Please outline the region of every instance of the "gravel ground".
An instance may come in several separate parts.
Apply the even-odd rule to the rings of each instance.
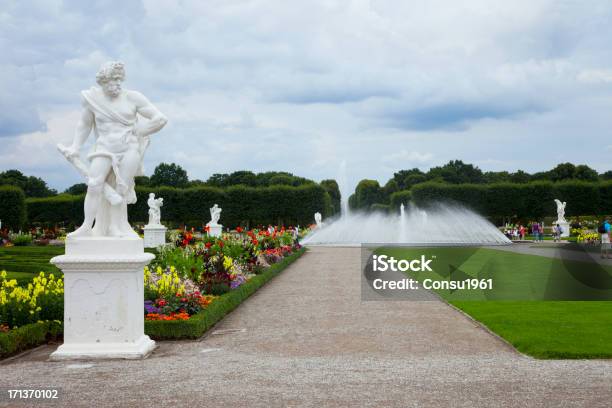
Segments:
[[[197,406],[282,407],[301,406],[494,407],[610,407],[612,403],[612,360],[542,361],[523,356],[460,313],[440,301],[398,301],[362,302],[360,298],[360,248],[313,247],[307,254],[244,303],[199,341],[159,342],[159,347],[148,359],[140,361],[52,362],[46,360],[55,347],[43,346],[24,356],[4,362],[0,367],[0,387],[60,387],[61,399],[55,406],[88,407]],[[9,405],[5,398],[0,406],[24,406],[13,403]],[[30,406],[48,405],[37,401]]]

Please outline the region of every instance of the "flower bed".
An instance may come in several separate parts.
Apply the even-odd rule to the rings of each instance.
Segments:
[[[253,277],[237,288],[217,297],[207,306],[198,313],[185,320],[145,320],[145,333],[154,339],[159,340],[182,339],[196,339],[200,337],[217,322],[234,309],[247,298],[298,258],[306,251],[302,248],[267,268],[261,273]]]
[[[18,286],[15,279],[7,279],[7,273],[3,270],[0,274],[0,357],[5,357],[9,355],[43,343],[50,338],[55,338],[62,333],[63,305],[63,282],[61,278],[55,278],[53,274],[46,275],[43,271],[25,286]]]
[[[144,271],[145,299],[143,310],[145,317],[145,333],[156,339],[197,338],[274,276],[303,254],[304,250],[293,239],[292,232],[281,230],[251,231],[225,234],[220,238],[205,236],[197,239],[190,233],[177,234],[175,242],[160,251],[156,260]],[[63,281],[52,274],[41,273],[21,287],[15,279],[8,279],[5,271],[0,276],[0,358],[7,356],[56,338],[63,333]]]

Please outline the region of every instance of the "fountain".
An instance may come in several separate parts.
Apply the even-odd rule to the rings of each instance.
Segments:
[[[510,242],[496,227],[484,218],[476,213],[458,205],[439,204],[432,206],[426,210],[419,208],[412,204],[401,204],[399,216],[395,214],[357,212],[348,210],[348,195],[346,189],[342,189],[342,212],[340,216],[327,221],[324,228],[318,228],[305,237],[301,243],[308,245],[357,245],[370,243],[401,244],[457,244],[472,245],[476,244],[491,245],[509,244]],[[341,161],[339,179],[342,186],[346,181],[346,161]]]

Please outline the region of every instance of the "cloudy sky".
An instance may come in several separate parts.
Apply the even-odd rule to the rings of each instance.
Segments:
[[[587,164],[600,171],[612,169],[612,3],[608,1],[541,0],[407,1],[386,0],[232,1],[4,1],[0,0],[0,170],[14,168],[42,177],[59,190],[82,180],[54,149],[57,142],[70,143],[78,116],[80,90],[94,86],[96,72],[101,63],[112,58],[126,62],[126,88],[139,90],[151,99],[170,120],[168,126],[155,135],[145,160],[147,174],[161,161],[177,163],[187,169],[191,178],[205,179],[214,173],[247,169],[255,171],[282,170],[315,179],[342,178],[341,163],[345,161],[346,179],[351,189],[360,178],[375,178],[384,183],[396,170],[417,167],[424,169],[458,158],[487,170],[543,170],[563,161]]]

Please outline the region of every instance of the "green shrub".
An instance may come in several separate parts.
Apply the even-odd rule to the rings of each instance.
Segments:
[[[5,185],[0,187],[0,219],[2,222],[2,227],[17,230],[23,227],[26,222],[27,214],[24,192],[18,187]]]
[[[0,331],[0,358],[4,358],[16,353],[39,345],[51,340],[57,339],[63,332],[63,324],[58,321],[43,321],[22,326],[11,330],[5,333]]]
[[[9,237],[11,242],[16,246],[26,246],[31,244],[33,240],[32,235],[28,233],[17,233],[13,234],[10,234]]]

